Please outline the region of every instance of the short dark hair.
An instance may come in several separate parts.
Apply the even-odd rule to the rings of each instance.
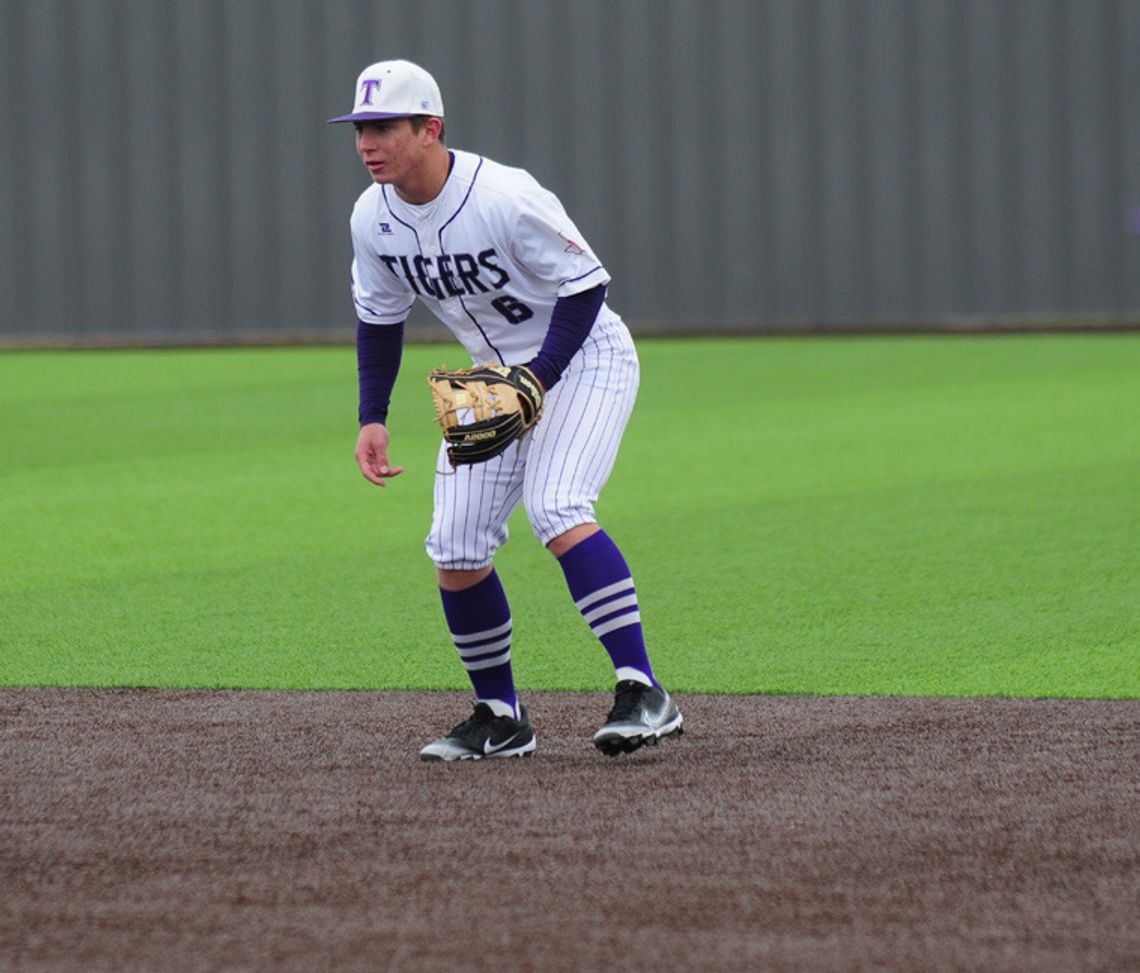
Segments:
[[[419,133],[430,118],[439,118],[440,125],[439,142],[445,143],[445,124],[442,117],[423,114],[410,116],[410,121],[415,132]]]

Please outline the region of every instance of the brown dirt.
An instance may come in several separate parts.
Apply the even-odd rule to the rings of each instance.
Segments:
[[[1140,701],[679,697],[689,730],[681,740],[611,760],[594,752],[588,738],[610,705],[605,694],[528,693],[540,747],[534,759],[444,765],[419,763],[418,746],[467,714],[463,694],[226,692],[134,690],[0,689],[0,970],[906,970],[1121,970],[1138,968],[1138,769]]]

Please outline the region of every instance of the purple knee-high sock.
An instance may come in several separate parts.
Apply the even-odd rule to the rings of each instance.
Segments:
[[[559,560],[572,597],[587,623],[609,653],[619,681],[630,679],[657,686],[645,646],[636,592],[631,573],[618,547],[604,531],[598,531],[566,552]]]
[[[519,719],[518,703],[510,662],[510,648],[512,628],[510,608],[504,591],[496,573],[492,570],[489,576],[474,586],[458,591],[441,590],[442,604],[449,629],[479,701],[487,703],[497,715],[509,715]]]

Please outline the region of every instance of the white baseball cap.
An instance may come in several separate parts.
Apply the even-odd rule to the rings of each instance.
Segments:
[[[356,94],[352,113],[329,119],[329,123],[353,122],[424,115],[443,117],[444,112],[440,90],[434,79],[426,70],[407,60],[391,60],[372,64],[361,72],[356,85]]]

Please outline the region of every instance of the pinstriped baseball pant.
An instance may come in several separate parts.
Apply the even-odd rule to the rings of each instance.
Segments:
[[[595,521],[594,505],[614,466],[624,430],[631,415],[639,384],[639,365],[633,342],[624,324],[609,321],[604,328],[595,328],[546,399],[542,419],[523,440],[488,462],[451,469],[443,444],[440,450],[435,481],[433,523],[426,542],[427,553],[438,568],[449,570],[474,570],[487,566],[508,537],[507,519],[522,501],[532,528],[543,545],[577,525]]]

